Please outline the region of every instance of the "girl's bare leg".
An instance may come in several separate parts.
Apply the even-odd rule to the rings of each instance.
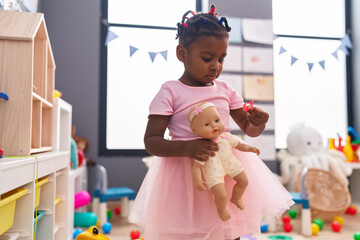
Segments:
[[[232,204],[233,203],[239,208],[242,210],[244,209],[244,206],[241,200],[242,197],[248,184],[248,179],[246,174],[245,171],[242,171],[241,173],[237,175],[233,178],[236,182],[235,186],[234,184],[231,200]]]
[[[230,219],[231,218],[230,214],[226,208],[227,200],[227,195],[225,187],[226,186],[222,183],[221,183],[212,187],[211,190],[214,195],[216,208],[217,208],[218,214],[220,218],[222,221],[226,221]]]

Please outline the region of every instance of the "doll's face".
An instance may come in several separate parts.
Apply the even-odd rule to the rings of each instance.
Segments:
[[[198,115],[194,117],[191,123],[191,128],[194,134],[195,134],[205,139],[214,139],[218,137],[224,130],[224,125],[215,107],[209,107],[205,109]]]

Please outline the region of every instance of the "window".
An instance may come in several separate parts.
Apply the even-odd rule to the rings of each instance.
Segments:
[[[180,21],[184,13],[188,10],[200,11],[202,2],[194,0],[184,0],[176,2],[163,0],[147,1],[127,1],[109,0],[104,2],[102,7],[103,11],[104,23],[102,27],[102,43],[107,42],[107,46],[102,46],[101,53],[101,97],[100,110],[101,114],[100,121],[100,155],[145,155],[143,140],[147,122],[148,107],[152,99],[165,81],[178,79],[183,72],[183,65],[177,60],[175,51],[178,43],[175,39],[177,31],[176,23]],[[112,41],[106,40],[108,34],[112,35]]]
[[[286,141],[288,133],[297,126],[303,125],[315,128],[321,133],[325,146],[329,138],[335,138],[339,133],[344,139],[347,134],[347,125],[351,122],[350,111],[351,107],[350,96],[349,64],[350,58],[346,56],[350,48],[346,41],[346,11],[347,5],[345,0],[320,0],[316,1],[306,0],[273,0],[273,32],[279,36],[274,42],[274,84],[275,126],[275,142],[276,148],[286,148]]]

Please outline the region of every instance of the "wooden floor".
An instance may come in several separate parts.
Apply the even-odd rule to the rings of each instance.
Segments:
[[[323,240],[352,240],[355,238],[353,236],[355,232],[360,232],[360,214],[359,212],[355,215],[343,215],[344,223],[340,232],[333,232],[331,228],[330,223],[325,223],[321,231],[316,236],[312,236],[307,238],[303,237],[300,233],[300,218],[292,219],[291,223],[293,226],[293,230],[289,233],[285,233],[282,229],[282,222],[280,221],[277,222],[277,232],[271,233],[263,233],[260,235],[253,235],[250,237],[247,236],[241,237],[241,240],[269,240],[268,236],[277,235],[292,237],[293,240],[302,240],[306,239]],[[131,230],[138,230],[142,233],[142,229],[135,225],[128,223],[126,219],[115,215],[110,221],[113,227],[111,233],[106,235],[113,240],[131,240],[130,235]],[[281,237],[277,239],[284,239],[286,239]],[[143,239],[146,240],[154,240],[152,239]],[[109,209],[111,210],[111,206]]]

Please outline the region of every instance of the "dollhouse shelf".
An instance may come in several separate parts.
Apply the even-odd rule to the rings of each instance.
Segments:
[[[0,90],[9,96],[9,101],[0,101],[0,148],[4,150],[5,155],[10,156],[21,156],[50,151],[52,150],[52,140],[53,102],[55,74],[55,63],[45,23],[44,16],[42,13],[33,13],[9,11],[0,11]]]

